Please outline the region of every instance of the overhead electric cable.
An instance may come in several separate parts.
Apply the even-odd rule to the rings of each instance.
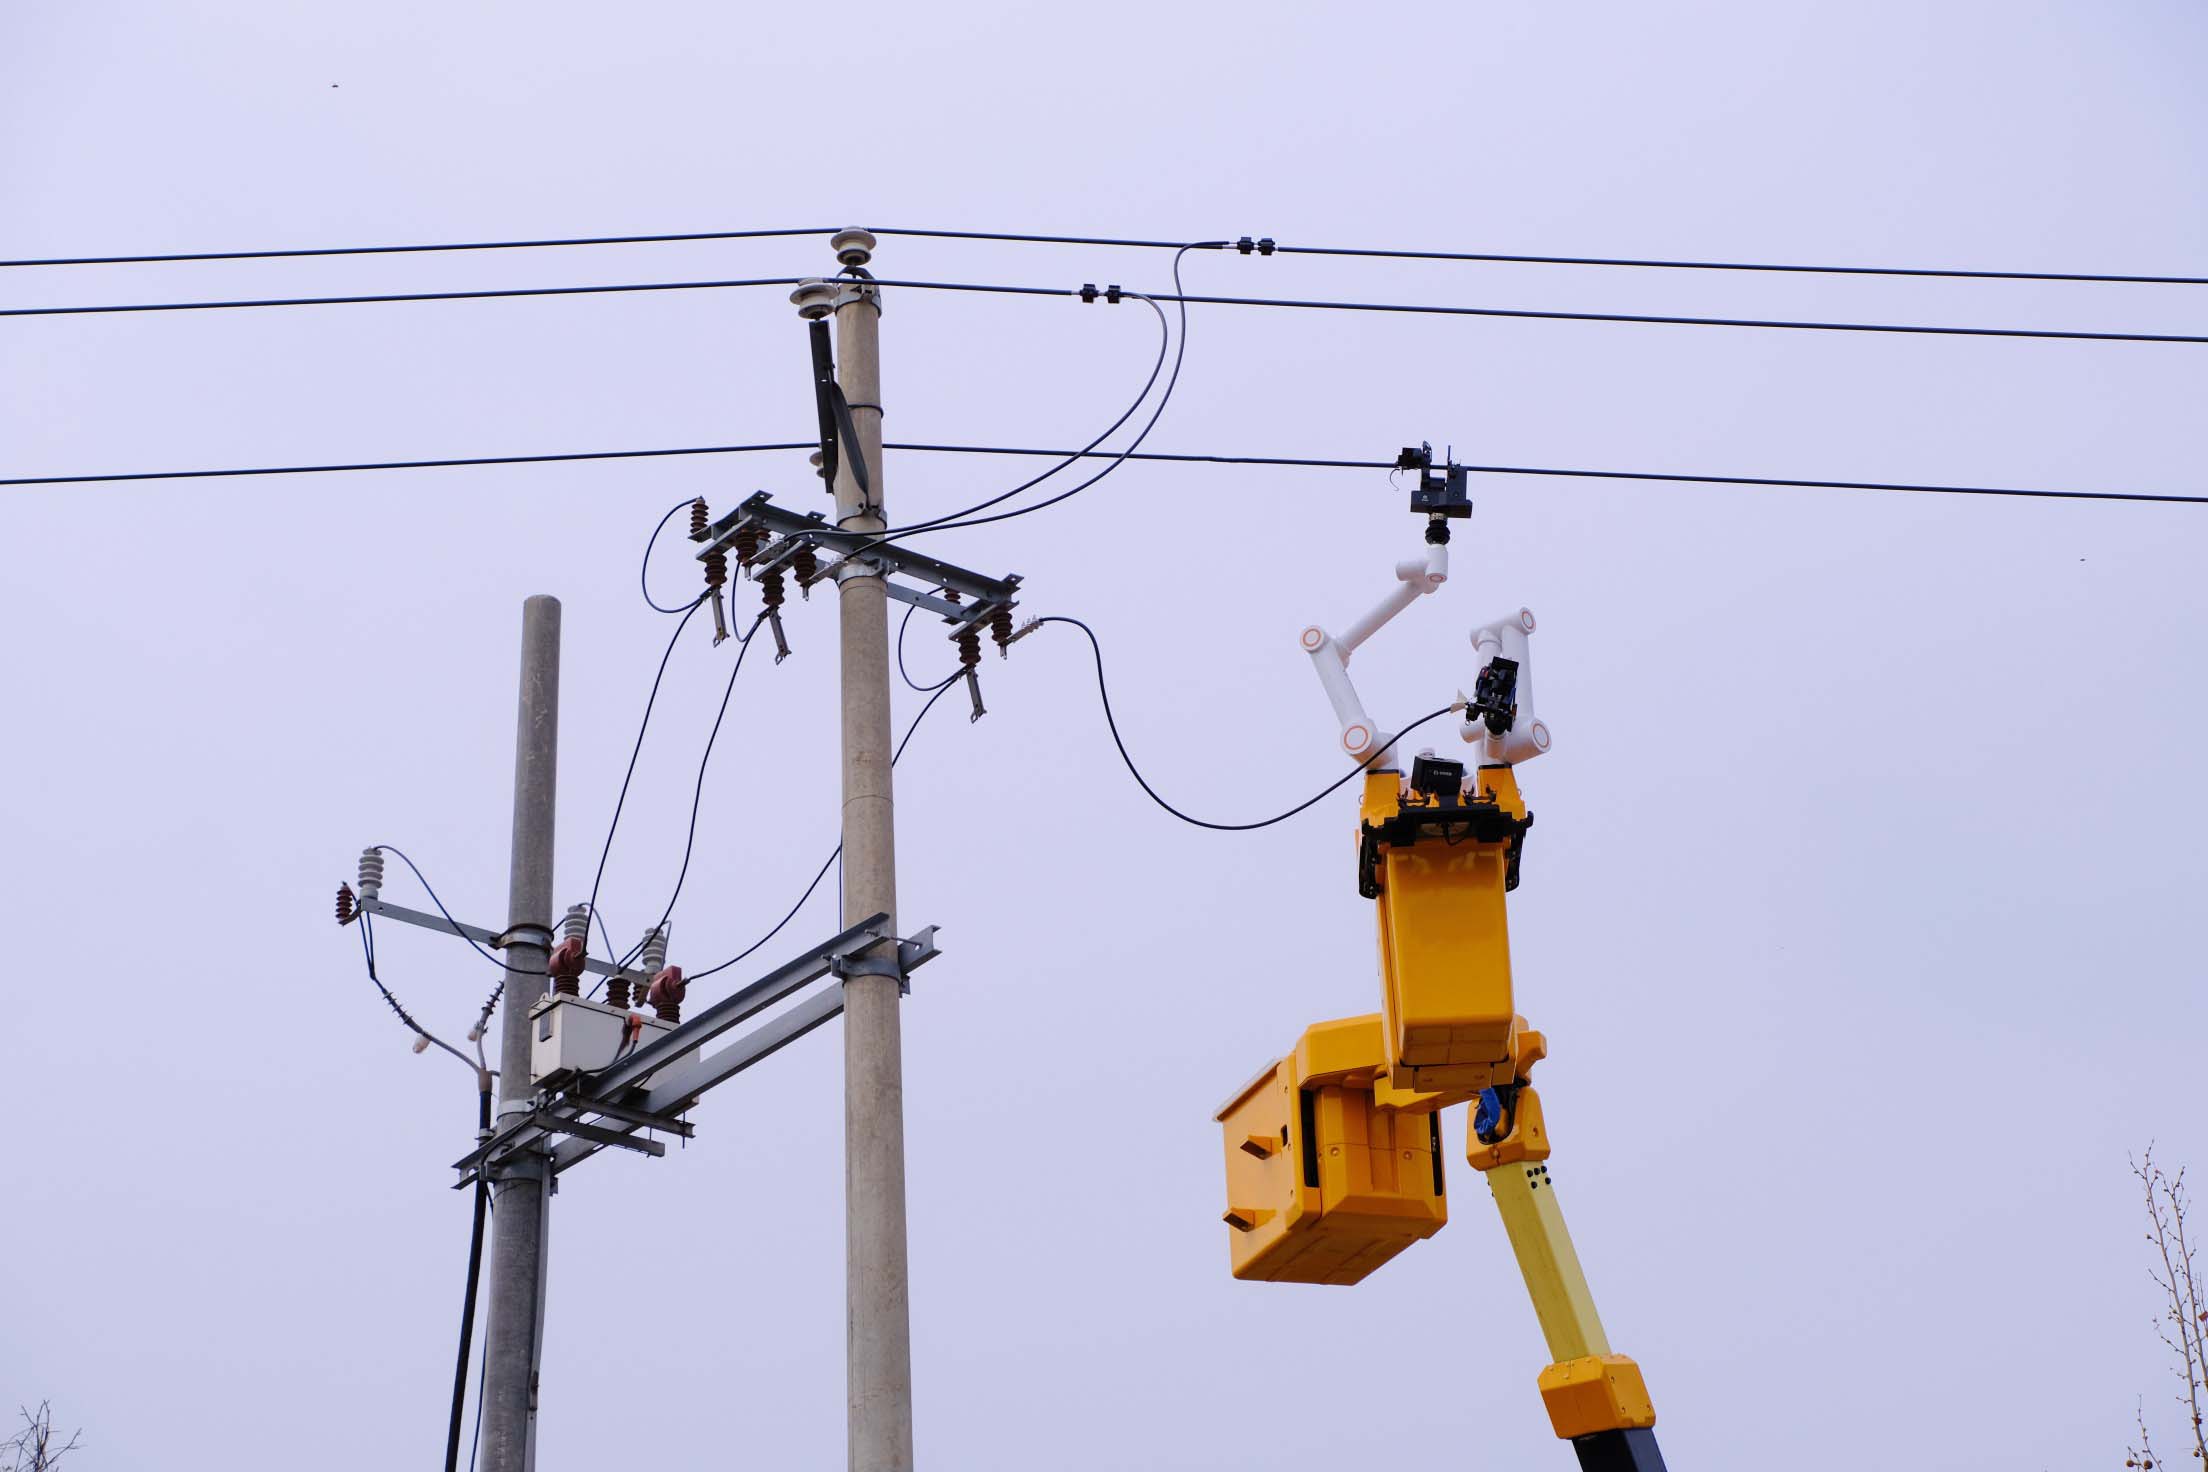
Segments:
[[[1048,615],[1035,620],[1036,625],[1067,624],[1079,629],[1088,638],[1095,664],[1100,700],[1109,731],[1124,765],[1148,797],[1158,806],[1185,823],[1208,830],[1233,832],[1257,830],[1277,824],[1305,811],[1364,772],[1396,742],[1411,732],[1461,707],[1449,704],[1425,715],[1403,727],[1347,773],[1302,802],[1278,814],[1251,822],[1221,823],[1192,816],[1165,800],[1150,784],[1133,761],[1117,727],[1106,682],[1100,644],[1093,630],[1084,621],[1068,616]]]
[[[1051,507],[1095,485],[1126,462],[1147,439],[1173,397],[1184,362],[1188,328],[1185,300],[1178,308],[1178,329],[1172,370],[1156,406],[1140,432],[1119,452],[1110,452],[1110,463],[1095,475],[1071,487],[1029,505],[983,517],[970,514],[1000,503],[1016,492],[1005,493],[943,517],[888,531],[869,545],[876,545],[926,531],[977,526],[1011,519]],[[1182,289],[1181,266],[1187,252],[1197,246],[1185,246],[1175,253],[1171,268],[1176,294]],[[1152,297],[1141,292],[1126,292],[1144,301],[1159,313],[1161,332],[1164,326],[1164,314]],[[1095,440],[1080,453],[1087,456],[1095,453]],[[1128,412],[1142,402],[1140,396]],[[1143,393],[1146,397],[1150,386],[1146,383]],[[1065,466],[1053,466],[1052,474]],[[1154,382],[1156,375],[1155,367],[1150,378]],[[1112,428],[1125,421],[1126,414]]]
[[[2208,344],[2208,336],[2199,335],[1782,319],[1738,318],[1481,307],[1446,304],[1178,294],[1156,298],[1186,303],[1269,308],[1457,316],[1484,318],[1858,333],[2174,344]],[[104,304],[0,309],[0,317],[19,317],[375,304],[792,286],[811,278],[781,277],[366,295]],[[875,285],[904,289],[1094,299],[1101,294],[1092,286],[1065,288],[992,283],[875,278]]]
[[[817,451],[817,442],[799,441],[651,449],[362,462],[204,470],[167,471],[0,479],[0,486],[76,484],[86,483],[248,477],[299,474],[382,471],[695,456],[796,450]]]
[[[686,498],[674,504],[661,519],[648,539],[640,567],[640,587],[644,601],[657,612],[664,614],[686,614],[694,610],[709,594],[702,593],[688,603],[671,606],[660,605],[651,595],[648,584],[649,559],[665,526],[675,515],[693,504],[695,498]]]
[[[405,863],[453,932],[490,963],[509,973],[543,975],[541,968],[517,967],[505,962],[481,946],[460,927],[419,868],[405,852],[387,844],[378,844],[371,847],[397,856]],[[471,1060],[469,1067],[476,1066]]]
[[[922,684],[913,680],[905,663],[905,641],[910,622],[918,609],[918,604],[907,604],[906,610],[899,623],[895,644],[896,665],[901,678],[908,688],[921,693],[933,693],[959,678],[963,668],[954,668],[950,674],[940,681],[928,684]]]
[[[2208,285],[2208,276],[1815,264],[1491,252],[1405,248],[1314,246],[1263,241],[1190,243],[1178,240],[1060,234],[868,226],[876,236],[1149,249],[1234,249],[1243,254],[1368,258],[1585,267],[2119,284]],[[0,268],[141,264],[480,251],[724,241],[833,235],[840,226],[512,239],[411,244],[0,259]]]
[[[1160,335],[1157,357],[1138,395],[1117,418],[1078,451],[1067,452],[1054,466],[1020,484],[961,510],[889,530],[875,541],[874,545],[956,522],[971,513],[992,507],[1042,483],[1082,458],[1096,453],[1096,447],[1120,428],[1141,406],[1155,386],[1174,338],[1162,308],[1146,296],[1141,297],[1157,315]],[[1148,433],[1148,425],[1125,452],[1118,452],[1105,470],[1073,490],[1082,490],[1118,467]],[[1177,379],[1180,358],[1176,354],[1174,375]],[[1184,344],[1185,342],[1185,306],[1182,310]],[[1172,395],[1169,382],[1166,399]],[[1161,399],[1159,413],[1165,407]]]
[[[405,1008],[379,976],[373,944],[370,912],[360,911],[354,920],[360,930],[367,976],[396,1017],[421,1040],[416,1049],[432,1044],[459,1059],[472,1071],[477,1070],[477,1064],[463,1053],[427,1030]]]
[[[766,622],[767,612],[763,610],[754,619],[749,629],[739,637],[739,647],[707,742],[699,762],[682,861],[673,890],[660,918],[647,934],[653,934],[666,925],[683,889],[692,857],[702,798],[703,785],[719,732],[722,727],[735,684],[759,628]],[[615,965],[624,967],[643,949],[644,941],[640,939],[621,955]]]
[[[448,468],[818,450],[815,440],[650,449],[151,472],[0,478],[0,487],[220,478]],[[1476,474],[1648,481],[1677,483],[2183,504],[2208,503],[2208,496],[2185,494],[1701,474],[1674,472],[1477,464],[1464,467]],[[1394,460],[1145,451],[1130,452],[922,442],[885,442],[884,449],[927,453],[1053,457],[1119,458],[1132,461],[1301,468],[1384,470],[1397,468]]]
[[[1860,333],[2179,344],[2208,344],[2208,336],[2012,328],[1779,319],[1729,318],[1482,307],[1429,303],[1401,303],[1208,295],[1160,295],[1156,299],[1210,305],[1537,320]],[[882,279],[877,284],[907,289],[1093,298],[1098,294],[1093,286],[1073,290],[977,283]]]
[[[604,843],[590,894],[588,915],[597,925],[608,958],[618,954],[599,910],[598,898],[610,852],[664,676],[673,652],[691,618],[706,600],[702,593],[683,614],[667,644],[653,679]],[[677,510],[689,504],[687,500],[677,504]]]
[[[140,264],[481,251],[638,244],[717,241],[833,234],[836,227],[825,229],[775,229],[596,236],[365,246],[287,248],[250,250],[36,258],[0,260],[0,268]]]
[[[792,277],[614,284],[274,298],[207,300],[8,308],[0,309],[0,317],[81,315],[403,303],[725,289],[797,285],[802,278]]]
[[[810,898],[841,854],[843,844],[839,842],[829,854],[797,901],[773,927],[747,947],[729,959],[687,977],[692,983],[736,965],[762,947],[784,928]],[[915,715],[894,749],[891,764],[894,768],[922,721],[940,698],[956,681],[956,674],[937,687]]]

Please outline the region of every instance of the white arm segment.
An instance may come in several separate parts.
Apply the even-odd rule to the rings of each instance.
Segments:
[[[1376,768],[1386,765],[1385,748],[1393,744],[1393,735],[1380,732],[1365,713],[1346,668],[1354,651],[1422,595],[1433,593],[1448,577],[1448,550],[1446,544],[1427,544],[1425,557],[1396,563],[1397,588],[1338,637],[1315,625],[1305,628],[1299,641],[1311,658],[1339,723],[1341,751],[1358,762],[1381,753],[1371,764]]]
[[[1499,737],[1490,734],[1478,718],[1468,718],[1459,730],[1465,742],[1482,744],[1484,762],[1516,764],[1549,751],[1551,743],[1550,731],[1535,715],[1529,635],[1537,628],[1532,610],[1521,608],[1514,614],[1471,631],[1475,657],[1474,680],[1496,656],[1511,659],[1517,663],[1515,719],[1510,729]]]

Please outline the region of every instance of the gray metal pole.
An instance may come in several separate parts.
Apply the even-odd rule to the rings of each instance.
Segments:
[[[551,935],[561,606],[555,598],[538,594],[524,603],[512,830],[507,963],[516,969],[507,975],[501,1021],[499,1123],[513,1112],[526,1112],[530,1086],[529,1008],[542,996]],[[528,1154],[493,1171],[494,1234],[490,1270],[481,1438],[485,1472],[526,1472],[533,1466],[537,1363],[540,1337],[548,1177],[543,1154]]]
[[[845,980],[848,1433],[851,1472],[909,1472],[914,1464],[899,981],[893,976],[854,976]],[[838,581],[842,688],[843,920],[846,926],[878,912],[896,915],[888,609],[884,579],[855,567]],[[834,487],[839,527],[866,532],[884,529],[878,291],[869,283],[837,281],[855,288],[835,311],[839,383],[848,402],[870,489],[861,492],[851,454],[842,455]],[[875,238],[855,229],[837,234],[834,244],[844,265],[865,265]]]

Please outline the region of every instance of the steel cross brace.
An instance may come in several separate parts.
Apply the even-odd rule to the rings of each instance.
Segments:
[[[395,920],[446,934],[458,934],[493,949],[503,949],[509,942],[509,935],[499,932],[385,902],[379,897],[362,896],[358,902],[359,910],[375,916]],[[648,986],[652,978],[646,973],[618,967],[586,956],[583,965],[587,972],[611,978],[625,978],[633,984]],[[544,937],[548,949],[552,934],[549,929],[538,928]]]
[[[633,1138],[637,1130],[664,1130],[689,1139],[693,1128],[680,1117],[706,1091],[783,1048],[842,1012],[841,986],[811,997],[707,1056],[703,1046],[823,976],[892,970],[901,978],[939,954],[932,925],[908,939],[888,934],[888,916],[879,913],[799,955],[591,1077],[587,1089],[540,1100],[532,1112],[506,1126],[455,1164],[461,1187],[473,1181],[476,1173],[519,1151],[544,1148],[554,1135],[570,1137],[550,1149],[554,1174],[610,1146],[663,1154],[663,1145]],[[581,1123],[595,1114],[604,1124]]]

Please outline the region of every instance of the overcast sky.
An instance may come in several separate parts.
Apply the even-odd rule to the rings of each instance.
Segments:
[[[2199,1105],[2206,509],[1499,477],[1479,480],[1451,582],[1358,656],[1361,689],[1383,721],[1432,709],[1468,678],[1467,628],[1529,604],[1552,753],[1520,774],[1537,815],[1512,916],[1520,1008],[1547,1032],[1552,1167],[1614,1345],[1643,1363],[1675,1469],[2110,1466],[2141,1398],[2174,1429],[2127,1151],[2208,1163]],[[0,9],[0,257],[867,224],[1541,253],[2208,275],[2208,15],[2195,0],[1215,7],[12,3]],[[21,1007],[0,1036],[12,1130],[0,1248],[0,1401],[53,1399],[91,1471],[198,1466],[424,1467],[440,1454],[469,1214],[448,1167],[472,1138],[473,1085],[449,1058],[412,1056],[328,907],[364,843],[405,847],[465,918],[503,923],[519,602],[540,591],[565,602],[558,898],[584,898],[667,625],[636,596],[645,535],[684,496],[826,506],[800,454],[0,491],[0,898]],[[939,705],[898,770],[903,923],[944,927],[905,1011],[917,1444],[928,1468],[1571,1465],[1534,1392],[1545,1350],[1452,1114],[1451,1225],[1352,1290],[1232,1282],[1214,1107],[1311,1022],[1376,1009],[1370,905],[1355,894],[1349,794],[1256,835],[1200,833],[1151,807],[1116,763],[1079,636],[1053,627],[984,665],[987,720]],[[1152,440],[1166,450],[1372,458],[1423,438],[1492,464],[2200,493],[2205,348],[1208,309],[1191,311],[1184,377]],[[0,327],[0,476],[798,441],[813,431],[803,330],[779,290],[12,320]],[[541,1466],[838,1467],[844,1458],[840,1046],[823,1032],[712,1094],[683,1153],[591,1161],[555,1200]],[[1337,774],[1331,719],[1295,635],[1369,605],[1419,534],[1383,473],[1135,465],[1053,511],[934,544],[1098,629],[1130,747],[1174,802],[1231,821],[1285,808]],[[2208,334],[2208,288],[1642,272],[1198,254],[1192,292]],[[1134,396],[1158,341],[1141,306],[894,292],[881,327],[892,438],[1049,446],[1086,440]],[[835,838],[833,604],[793,605],[790,662],[746,667],[708,775],[673,958],[695,969],[739,950],[785,910]],[[0,273],[0,299],[30,305],[793,275],[833,269],[824,239]],[[601,898],[624,945],[666,903],[703,744],[733,656],[693,626],[674,655]],[[1160,253],[887,240],[882,275],[1167,288]],[[385,926],[385,976],[432,1027],[462,1032],[496,974],[454,941]],[[946,511],[1033,473],[1024,461],[905,455],[884,468],[894,515]],[[824,896],[759,961],[830,932]],[[663,601],[695,574],[678,551],[654,569]]]

